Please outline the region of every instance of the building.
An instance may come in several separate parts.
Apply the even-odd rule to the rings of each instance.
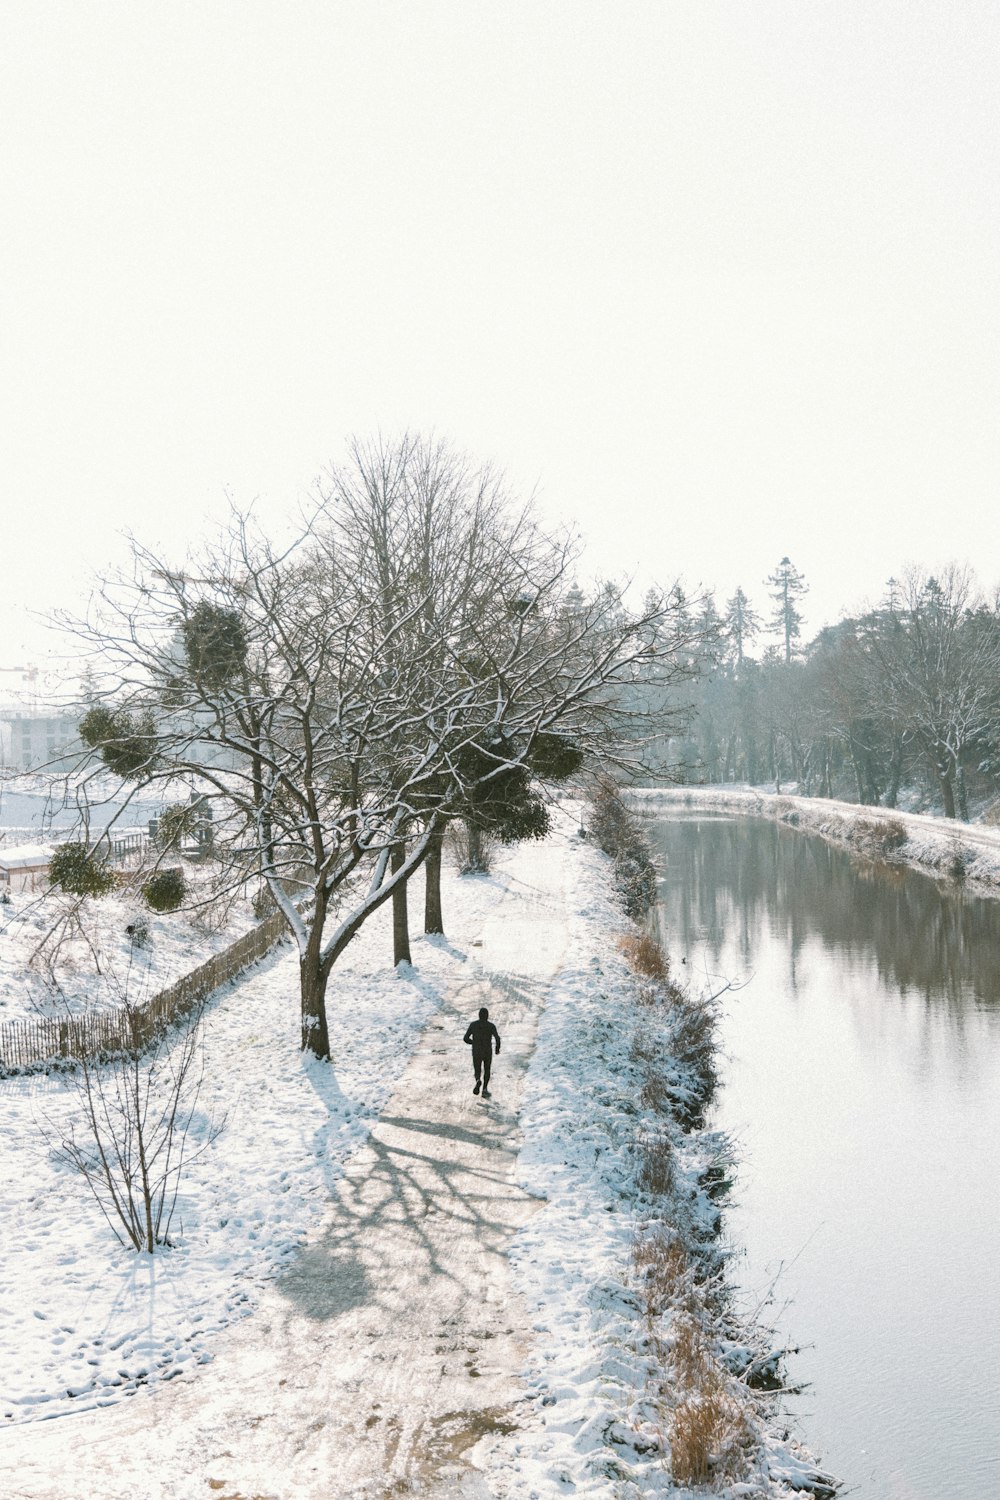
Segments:
[[[48,884],[48,869],[54,851],[52,845],[24,844],[13,846],[0,846],[0,892],[11,891],[36,890]]]
[[[75,716],[46,707],[29,707],[8,704],[0,706],[0,768],[17,771],[30,771],[62,762],[68,764],[82,749],[77,730],[77,720]]]

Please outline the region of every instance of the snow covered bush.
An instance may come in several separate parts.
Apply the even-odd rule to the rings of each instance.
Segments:
[[[464,821],[456,820],[448,825],[446,839],[461,875],[488,874],[492,868],[495,849],[495,841],[492,836],[481,829]]]
[[[600,848],[614,860],[614,880],[616,889],[627,915],[638,922],[655,904],[657,893],[657,877],[650,844],[640,824],[626,806],[617,783],[608,777],[601,777],[589,799],[589,816],[590,832]]]
[[[886,858],[900,849],[907,841],[907,830],[901,819],[894,817],[858,817],[847,831],[848,841],[861,852],[873,858]]]
[[[133,918],[126,926],[125,930],[132,948],[142,950],[149,948],[151,940],[151,934],[148,920],[144,916],[140,915]]]

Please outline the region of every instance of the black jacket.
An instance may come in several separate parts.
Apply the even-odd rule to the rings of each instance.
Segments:
[[[482,1056],[492,1056],[492,1043],[494,1038],[496,1043],[496,1053],[500,1053],[500,1038],[496,1026],[489,1020],[483,1021],[478,1019],[470,1024],[464,1036],[465,1043],[473,1046],[474,1054]]]

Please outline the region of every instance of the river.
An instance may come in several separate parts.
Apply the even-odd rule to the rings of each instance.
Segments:
[[[724,998],[724,1076],[714,1120],[734,1136],[739,1167],[724,1231],[739,1253],[733,1270],[752,1307],[772,1292],[768,1316],[786,1342],[803,1348],[788,1361],[790,1378],[809,1387],[788,1405],[797,1433],[860,1500],[978,1500],[1000,1495],[1000,1321],[998,1146],[1000,1142],[1000,902],[979,899],[914,871],[869,867],[823,841],[765,821],[683,811],[661,817],[649,830],[664,864],[658,918],[676,972],[701,990],[731,978],[748,982]]]

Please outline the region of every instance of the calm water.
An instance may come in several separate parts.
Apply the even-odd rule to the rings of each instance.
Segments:
[[[822,841],[761,821],[686,814],[666,817],[650,829],[664,860],[660,916],[665,946],[699,989],[723,976],[750,980],[738,994],[726,996],[723,1042],[729,1058],[716,1121],[736,1135],[741,1163],[726,1232],[743,1250],[736,1278],[759,1299],[774,1290],[770,1317],[790,1344],[808,1346],[790,1360],[790,1376],[811,1386],[790,1404],[798,1430],[824,1464],[865,1500],[989,1500],[1000,1495],[1000,905],[947,890],[920,874],[867,869]]]

